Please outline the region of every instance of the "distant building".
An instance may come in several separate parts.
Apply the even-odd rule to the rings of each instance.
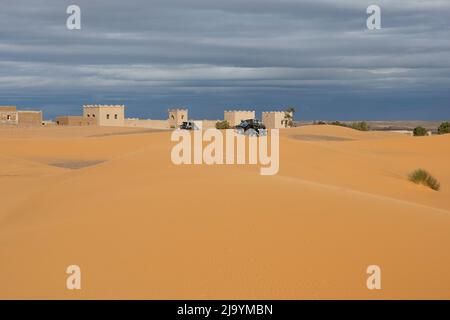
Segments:
[[[19,126],[41,126],[43,120],[42,111],[18,111],[18,122]]]
[[[47,126],[47,127],[51,126],[55,126],[56,124],[56,122],[52,120],[43,120],[42,123],[43,126]]]
[[[273,129],[286,128],[290,126],[290,121],[292,121],[293,117],[292,113],[288,113],[284,111],[273,111],[269,112],[263,112],[262,115],[262,120],[267,129]]]
[[[183,109],[179,108],[181,109],[169,109],[168,112],[169,120],[168,118],[169,127],[172,128],[178,128],[182,123],[183,122],[188,121],[188,111],[187,109]]]
[[[125,126],[125,105],[83,105],[83,116],[94,124],[101,126]]]
[[[18,115],[15,106],[0,106],[0,124],[4,124],[17,125],[18,123]]]
[[[38,126],[42,125],[42,111],[17,110],[15,106],[0,106],[0,124],[26,126]]]
[[[57,125],[70,126],[82,126],[95,125],[96,123],[95,119],[91,117],[89,118],[82,116],[60,116],[56,117],[55,121]]]
[[[233,127],[241,123],[242,120],[253,119],[255,119],[255,111],[230,110],[232,111],[224,111],[224,119],[228,122],[231,127]]]

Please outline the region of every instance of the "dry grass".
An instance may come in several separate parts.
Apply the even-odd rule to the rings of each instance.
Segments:
[[[427,186],[436,191],[440,191],[440,184],[437,179],[433,177],[430,173],[423,169],[418,169],[414,171],[409,175],[410,182],[411,181],[417,184],[421,184]]]

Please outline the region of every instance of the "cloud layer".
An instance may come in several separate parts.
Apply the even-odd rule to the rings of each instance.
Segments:
[[[12,1],[0,0],[0,104],[16,104],[27,108],[40,107],[49,118],[59,114],[78,113],[82,103],[126,103],[129,116],[162,117],[169,106],[188,106],[194,117],[220,118],[223,109],[252,107],[259,111],[291,105],[298,107],[298,119],[450,119],[450,2],[438,0],[381,0],[376,3],[382,8],[382,31],[366,30],[366,9],[374,1],[356,0],[333,1],[329,0],[159,0],[105,1],[18,0]],[[66,7],[71,4],[80,5],[82,12],[82,31],[66,30]]]

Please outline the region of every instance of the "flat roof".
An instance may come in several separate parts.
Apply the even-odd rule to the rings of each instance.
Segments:
[[[123,108],[126,106],[124,105],[83,105],[84,108],[108,108],[106,107],[112,108],[110,107],[115,108]]]

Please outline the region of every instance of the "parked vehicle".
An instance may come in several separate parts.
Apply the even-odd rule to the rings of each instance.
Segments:
[[[181,126],[180,124],[180,129],[183,130],[199,130],[199,129],[194,122],[189,121],[187,122],[182,122]]]
[[[245,134],[250,136],[254,136],[265,135],[266,133],[266,128],[264,124],[259,120],[255,119],[249,119],[245,120],[242,120],[240,124],[236,126],[235,127],[235,128],[238,133]]]

